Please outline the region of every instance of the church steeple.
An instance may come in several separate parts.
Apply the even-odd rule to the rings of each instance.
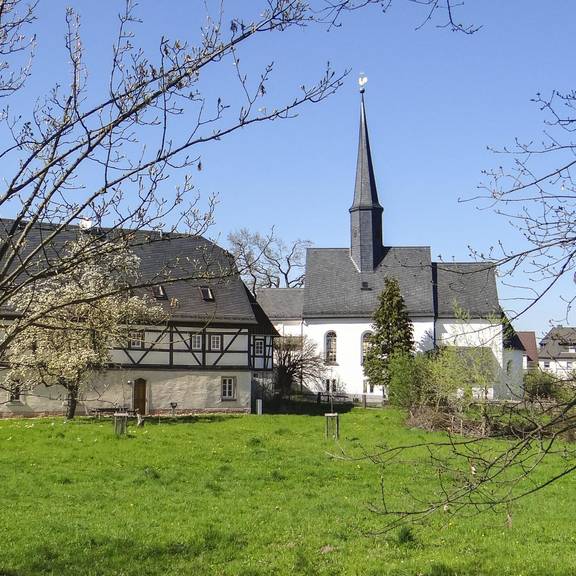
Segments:
[[[364,85],[367,79],[361,75],[360,81],[361,105],[360,126],[354,200],[350,209],[351,229],[351,257],[358,268],[362,272],[373,271],[381,259],[383,250],[382,217],[383,209],[379,202],[371,155],[365,109],[364,96]]]

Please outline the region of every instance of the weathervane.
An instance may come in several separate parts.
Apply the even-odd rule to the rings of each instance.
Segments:
[[[362,72],[361,72],[358,79],[358,83],[360,88],[360,92],[362,95],[365,91],[365,85],[366,85],[368,81],[368,77]]]

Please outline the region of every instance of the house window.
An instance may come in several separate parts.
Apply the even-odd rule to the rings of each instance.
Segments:
[[[566,365],[567,370],[572,370],[573,366],[573,362],[572,361],[568,361],[567,360]]]
[[[155,298],[159,300],[167,300],[167,295],[165,290],[163,286],[161,285],[157,285],[152,287],[152,291]]]
[[[544,368],[550,368],[550,362],[548,361],[544,361],[543,364]]]
[[[21,386],[18,384],[14,384],[11,388],[9,394],[9,401],[12,402],[20,402],[21,400]]]
[[[210,337],[210,350],[213,351],[221,351],[222,347],[222,336],[219,334],[211,334]]]
[[[191,337],[191,349],[195,351],[201,351],[202,349],[202,334],[192,334]]]
[[[371,343],[370,342],[371,332],[365,332],[362,336],[361,346],[362,348],[362,357],[361,361],[363,365],[364,363]]]
[[[215,300],[213,292],[211,288],[207,286],[200,286],[199,289],[201,293],[203,301],[213,301]]]
[[[222,377],[221,382],[221,394],[222,400],[235,400],[236,385],[235,387],[236,382],[234,377]]]
[[[255,341],[254,348],[254,352],[256,356],[264,356],[265,343],[263,339],[256,339]]]
[[[337,337],[335,332],[331,331],[326,334],[325,339],[325,359],[326,363],[332,364],[336,363],[337,353]]]
[[[568,350],[570,354],[571,353],[576,353],[576,347],[572,346],[569,346]]]
[[[144,349],[145,339],[145,330],[132,330],[129,332],[128,345],[128,349]]]

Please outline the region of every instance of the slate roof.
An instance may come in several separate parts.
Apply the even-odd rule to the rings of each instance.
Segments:
[[[550,330],[542,340],[539,355],[539,359],[565,359],[569,360],[576,359],[576,353],[569,352],[569,348],[576,348],[576,327],[566,327],[558,326]]]
[[[528,361],[531,362],[538,362],[538,348],[537,346],[535,332],[531,331],[518,331],[517,334],[523,345],[526,352]]]
[[[432,271],[434,277],[437,318],[454,318],[455,306],[463,310],[472,318],[485,318],[491,316],[500,317],[501,312],[498,298],[495,274],[495,267],[490,263],[479,263],[468,262],[464,263],[434,263]]]
[[[132,237],[132,250],[140,259],[140,273],[143,281],[156,282],[160,280],[168,298],[155,301],[164,307],[172,319],[180,321],[226,323],[241,323],[255,326],[262,322],[263,333],[269,333],[269,322],[258,305],[250,300],[245,287],[239,276],[231,256],[223,249],[204,237],[181,234],[160,235],[156,232],[137,231]],[[79,234],[79,227],[69,226],[65,231],[59,233],[47,258],[54,258],[64,247],[65,243],[76,240]],[[54,229],[53,224],[42,224],[34,227],[27,244],[29,250]],[[199,286],[210,286],[214,295],[214,302],[203,300]],[[12,224],[12,220],[0,220],[0,238],[5,240],[7,228]],[[105,235],[110,232],[104,228],[90,231],[94,235]],[[152,288],[141,288],[142,292],[146,292],[152,297]],[[172,298],[177,298],[177,306],[170,308]],[[5,308],[1,311],[6,315],[10,311]],[[186,280],[177,280],[184,277],[190,278]]]
[[[372,272],[359,272],[351,259],[349,249],[332,249],[312,248],[307,251],[305,288],[285,289],[272,288],[259,290],[257,299],[272,320],[289,320],[305,318],[371,318],[378,304],[378,296],[383,289],[385,277],[393,277],[397,279],[409,313],[413,317],[424,317],[455,318],[455,304],[473,318],[500,317],[501,312],[498,299],[494,265],[482,263],[431,263],[429,247],[389,247],[384,249],[384,256],[379,266]],[[522,343],[514,333],[508,343],[509,347],[523,349]]]
[[[380,263],[374,271],[360,273],[350,258],[350,251],[346,249],[307,249],[306,280],[304,291],[303,318],[348,317],[371,318],[377,306],[378,296],[383,289],[385,277],[393,277],[397,279],[409,313],[413,316],[433,316],[433,300],[430,251],[429,247],[393,247],[384,249],[384,255]]]
[[[302,319],[304,288],[262,288],[257,290],[257,299],[263,309],[271,320],[298,320]]]

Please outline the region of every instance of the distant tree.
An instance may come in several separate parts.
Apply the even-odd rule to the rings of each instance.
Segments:
[[[298,239],[288,243],[277,237],[273,229],[267,236],[243,228],[227,236],[231,251],[244,281],[253,292],[260,288],[300,287],[304,285],[306,249],[313,244],[308,241]]]
[[[60,386],[67,391],[67,419],[74,417],[80,393],[87,390],[91,382],[111,365],[111,350],[117,343],[126,341],[132,325],[159,320],[163,317],[162,309],[144,297],[126,292],[107,296],[111,284],[128,286],[137,281],[139,260],[133,253],[111,246],[107,256],[99,248],[96,259],[82,262],[76,269],[41,280],[19,291],[17,296],[10,303],[19,317],[6,329],[17,331],[8,351],[6,375],[2,386],[9,390],[31,391],[39,385]],[[70,252],[84,247],[70,246]],[[20,321],[26,326],[19,330]]]
[[[275,390],[286,396],[297,387],[305,387],[310,390],[319,390],[326,374],[326,367],[324,361],[318,353],[317,345],[306,337],[287,336],[275,339],[274,348],[274,382]]]
[[[379,304],[374,314],[372,326],[373,330],[370,340],[370,344],[364,363],[364,372],[373,386],[385,386],[389,385],[388,363],[391,355],[400,353],[411,354],[414,348],[413,333],[413,327],[396,279],[387,278],[382,292],[379,296]]]

